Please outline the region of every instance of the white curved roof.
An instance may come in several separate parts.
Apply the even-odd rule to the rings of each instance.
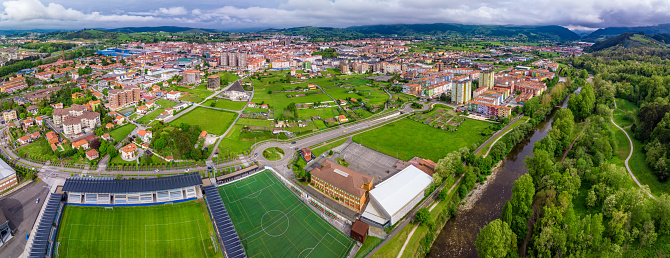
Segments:
[[[378,203],[379,208],[384,210],[388,214],[392,216],[413,200],[418,195],[422,193],[432,182],[432,177],[414,166],[410,165],[390,178],[376,186],[374,189],[369,192],[370,196]]]

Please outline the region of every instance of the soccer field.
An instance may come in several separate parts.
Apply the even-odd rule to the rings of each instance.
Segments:
[[[214,246],[216,242],[215,234],[211,220],[207,214],[205,204],[200,200],[181,203],[150,206],[130,207],[116,207],[109,209],[102,207],[66,206],[58,234],[57,257],[223,257],[218,246]]]
[[[239,181],[228,184],[218,188],[219,192],[236,229],[248,257],[346,257],[353,246],[354,240],[344,234],[331,225],[303,203],[300,199],[293,195],[288,188],[273,175],[271,171],[266,170]]]

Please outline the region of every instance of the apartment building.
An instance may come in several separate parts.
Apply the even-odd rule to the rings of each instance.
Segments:
[[[220,60],[221,66],[239,67],[246,68],[247,66],[247,61],[248,57],[247,53],[239,52],[234,52],[222,51],[221,54]]]
[[[182,83],[187,84],[199,84],[200,82],[200,71],[194,69],[192,70],[188,70],[183,72],[183,74]]]
[[[207,89],[210,90],[216,90],[220,88],[220,77],[216,75],[212,75],[207,78]]]
[[[490,70],[489,71],[485,71],[480,74],[480,87],[485,87],[488,89],[490,89],[494,87],[495,85],[495,72]]]
[[[78,135],[87,129],[87,128],[92,130],[101,124],[100,113],[89,111],[86,106],[74,104],[71,107],[62,109],[55,109],[53,112],[53,120],[55,125],[63,125],[63,133],[68,136]]]
[[[139,87],[133,86],[129,86],[122,89],[113,89],[108,92],[109,106],[109,110],[116,110],[124,108],[136,104],[140,100],[141,96],[141,91]]]
[[[453,103],[458,105],[462,104],[466,104],[472,98],[471,81],[468,79],[460,79],[462,80],[454,81],[453,83],[451,93],[451,99]]]
[[[2,112],[2,117],[5,122],[13,121],[13,120],[17,119],[17,112],[14,110],[7,110]]]

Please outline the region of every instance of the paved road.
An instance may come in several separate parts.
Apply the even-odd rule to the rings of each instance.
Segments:
[[[630,137],[626,131],[621,127],[614,122],[612,114],[610,118],[612,123],[624,133],[628,139],[630,148],[630,152],[628,156],[625,161],[625,166],[628,172],[632,178],[640,188],[644,190],[651,198],[656,200],[656,198],[650,193],[645,190],[637,179],[634,175],[629,167],[629,161],[632,156],[634,150],[634,146]],[[618,108],[615,100],[615,108],[618,109]]]
[[[25,235],[31,231],[46,197],[48,192],[47,184],[41,181],[37,183],[32,183],[9,195],[0,199],[0,208],[9,221],[10,228],[15,232],[14,238],[0,248],[0,257],[7,258],[19,257],[23,252],[27,242]],[[40,199],[39,203],[36,203],[36,198]]]

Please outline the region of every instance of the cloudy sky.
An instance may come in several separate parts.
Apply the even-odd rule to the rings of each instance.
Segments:
[[[249,28],[282,28],[300,26],[318,26],[343,27],[359,25],[410,23],[433,23],[444,22],[469,24],[560,25],[573,29],[583,29],[613,26],[640,26],[670,23],[670,0],[460,0],[240,0],[198,0],[194,1],[172,0],[114,0],[110,1],[92,0],[64,0],[60,1],[38,0],[0,0],[0,29],[57,29],[112,28],[131,26],[160,26],[164,25],[233,30]]]

